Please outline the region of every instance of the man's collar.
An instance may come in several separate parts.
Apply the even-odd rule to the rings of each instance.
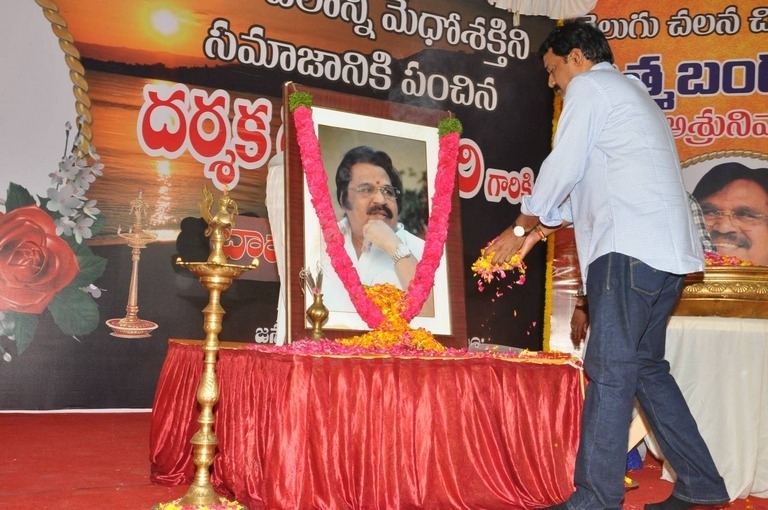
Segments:
[[[614,67],[611,63],[607,62],[600,62],[598,63],[593,65],[591,69],[589,70],[597,70],[614,68]]]
[[[351,234],[351,229],[348,217],[345,214],[340,221],[338,223],[339,228],[342,234],[346,236],[346,235]]]

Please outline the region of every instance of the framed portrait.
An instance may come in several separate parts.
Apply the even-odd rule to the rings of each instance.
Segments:
[[[403,184],[395,215],[409,237],[423,240],[429,227],[428,222],[438,163],[439,142],[437,128],[439,121],[448,116],[447,112],[381,101],[288,83],[284,88],[284,110],[289,113],[288,98],[295,90],[312,94],[312,116],[321,151],[331,200],[339,225],[344,225],[345,211],[337,199],[336,172],[346,152],[364,145],[388,155]],[[315,275],[320,268],[323,272],[322,292],[329,315],[322,331],[327,338],[351,337],[369,329],[354,307],[341,280],[333,268],[323,239],[320,221],[313,204],[302,164],[292,116],[286,113],[285,151],[286,173],[286,283],[288,333],[291,339],[307,338],[313,329],[305,313],[312,302],[312,296],[302,286],[299,275],[302,268],[307,268]],[[421,312],[411,322],[411,327],[428,329],[444,346],[466,346],[466,329],[461,261],[461,230],[458,193],[453,193],[450,220],[450,229],[441,260],[436,272],[432,292]],[[368,280],[364,268],[358,274],[363,284],[381,283]]]
[[[706,153],[682,162],[684,181],[687,189],[698,200],[704,214],[705,226],[719,254],[748,262],[753,265],[709,265],[705,272],[689,275],[675,315],[708,315],[750,318],[768,318],[768,154],[754,151],[732,150]]]
[[[703,154],[682,162],[684,182],[687,190],[697,199],[704,215],[705,226],[719,254],[736,258],[757,266],[768,266],[768,154],[758,153],[754,151],[739,151],[733,150]]]

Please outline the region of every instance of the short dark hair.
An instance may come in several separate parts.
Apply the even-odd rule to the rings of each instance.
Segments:
[[[351,177],[351,170],[354,165],[358,163],[369,163],[383,168],[387,174],[391,183],[399,192],[396,198],[396,202],[398,210],[402,210],[402,199],[403,187],[401,178],[398,172],[394,167],[391,159],[388,154],[382,151],[374,149],[368,146],[358,146],[346,152],[337,169],[335,180],[336,184],[336,191],[338,203],[345,209],[350,209],[348,198],[348,188]]]
[[[700,202],[720,191],[735,180],[746,180],[754,182],[760,186],[768,195],[768,168],[757,168],[753,169],[737,162],[726,162],[712,167],[699,181],[696,185],[692,193],[695,198]]]
[[[539,49],[539,56],[543,57],[550,49],[557,56],[564,57],[568,55],[572,49],[577,48],[581,50],[585,58],[594,63],[607,62],[613,64],[614,60],[611,49],[604,34],[594,25],[579,20],[570,20],[552,30]]]

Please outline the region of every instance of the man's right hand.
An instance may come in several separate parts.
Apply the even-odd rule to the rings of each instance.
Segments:
[[[514,254],[519,252],[522,260],[539,240],[538,235],[533,236],[529,235],[522,237],[518,237],[513,233],[514,224],[506,229],[485,248],[485,253],[494,253],[492,263],[496,264],[500,264],[511,259]]]
[[[374,245],[385,251],[392,256],[396,251],[400,241],[393,229],[384,221],[380,219],[372,219],[367,222],[363,228],[364,246]]]
[[[492,263],[496,264],[500,264],[511,259],[514,254],[521,250],[526,237],[518,237],[513,233],[514,225],[507,228],[486,247],[486,253],[493,253]],[[521,258],[524,256],[521,253]]]

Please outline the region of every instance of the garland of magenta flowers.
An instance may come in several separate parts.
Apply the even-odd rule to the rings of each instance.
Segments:
[[[289,105],[295,124],[301,159],[313,205],[317,214],[332,266],[340,278],[356,310],[369,327],[376,328],[385,319],[382,311],[366,293],[351,259],[344,248],[344,238],[338,227],[327,183],[327,175],[322,161],[320,145],[315,133],[312,115],[312,95],[305,92],[294,92],[289,97]],[[459,143],[462,127],[457,118],[442,119],[438,127],[439,143],[438,168],[434,185],[434,191],[423,255],[417,266],[415,275],[403,297],[404,302],[402,317],[409,322],[419,313],[434,284],[434,276],[441,259],[448,231],[452,197],[457,166]]]

